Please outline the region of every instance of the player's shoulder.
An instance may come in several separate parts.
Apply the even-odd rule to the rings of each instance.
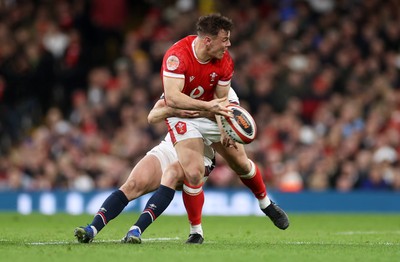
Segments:
[[[195,36],[187,36],[177,42],[168,49],[164,56],[163,66],[164,70],[175,72],[182,72],[186,66],[186,65],[190,64],[193,55],[191,53],[191,46]]]
[[[168,65],[172,63],[174,69],[168,69],[172,71],[177,68],[181,65],[189,63],[188,61],[192,60],[191,47],[192,43],[195,37],[196,36],[188,36],[186,37],[181,39],[171,46],[167,51],[164,56],[164,58],[167,64]]]
[[[191,35],[190,35],[183,38],[176,42],[168,49],[167,54],[172,54],[179,55],[184,54],[190,51],[192,43],[196,37],[197,36]]]

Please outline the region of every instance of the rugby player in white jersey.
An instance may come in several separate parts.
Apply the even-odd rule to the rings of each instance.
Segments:
[[[135,165],[125,183],[117,190],[111,193],[103,203],[94,217],[91,223],[86,226],[82,226],[75,228],[74,235],[80,243],[88,243],[92,242],[94,238],[109,222],[120,214],[129,202],[143,195],[156,190],[160,185],[161,181],[168,186],[176,188],[181,186],[183,182],[183,172],[177,161],[176,152],[170,138],[168,133],[165,138],[160,144],[149,150],[145,156]],[[202,116],[198,111],[179,110],[163,106],[165,100],[159,100],[149,114],[148,119],[150,123],[158,122],[170,116],[178,116],[186,118]],[[215,158],[214,151],[210,146],[205,146],[204,156],[205,174],[206,179],[215,165]],[[165,172],[168,167],[171,171]],[[168,174],[163,176],[163,172]]]

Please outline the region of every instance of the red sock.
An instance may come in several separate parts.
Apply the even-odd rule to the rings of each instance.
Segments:
[[[184,204],[187,212],[189,221],[191,225],[197,225],[201,224],[202,210],[204,202],[204,192],[202,188],[202,184],[199,186],[193,186],[188,183],[185,180],[182,193],[183,199]]]
[[[261,199],[265,197],[267,195],[266,188],[266,187],[263,181],[262,175],[258,167],[250,160],[249,160],[252,165],[252,169],[249,174],[240,176],[241,181],[251,190],[257,199]]]

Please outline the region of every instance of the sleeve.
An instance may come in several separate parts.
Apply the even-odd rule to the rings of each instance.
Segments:
[[[228,52],[227,51],[224,57],[221,62],[221,70],[222,68],[221,76],[218,82],[218,85],[225,86],[230,86],[230,83],[233,76],[234,68],[234,64],[232,59]]]
[[[180,78],[184,79],[185,77],[186,67],[185,58],[183,54],[179,52],[177,52],[176,47],[172,49],[168,50],[165,55],[163,60],[162,71],[163,76],[171,77],[176,78]]]

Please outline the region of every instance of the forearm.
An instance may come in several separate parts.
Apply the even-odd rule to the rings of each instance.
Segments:
[[[173,108],[188,110],[207,111],[210,107],[210,103],[201,100],[197,100],[181,92],[183,91],[184,85],[184,80],[180,79],[167,77],[163,77],[164,92],[166,105]]]
[[[199,99],[195,99],[181,92],[183,91],[184,85],[184,80],[165,77],[163,78],[165,101],[168,106],[174,108],[183,110],[206,111],[217,114],[228,116],[230,116],[231,111],[221,104],[222,102],[226,101],[227,97],[228,91],[225,87],[217,86],[218,92],[216,97],[221,97],[210,101],[204,101]],[[200,88],[199,90],[193,90],[192,93],[201,92]]]
[[[166,105],[164,100],[159,100],[155,105],[151,111],[149,112],[148,119],[148,123],[153,124],[158,123],[169,117],[173,117],[173,116],[177,117],[186,118],[201,117],[201,115],[199,111],[195,111],[183,110],[170,107]]]
[[[148,117],[148,122],[149,124],[153,124],[158,123],[162,121],[166,118],[170,117],[174,115],[174,109],[170,107],[164,106],[166,107],[161,107],[152,109],[149,114]]]
[[[194,99],[180,92],[175,92],[172,94],[168,94],[168,96],[166,92],[165,98],[167,106],[178,109],[188,110],[207,111],[211,108],[208,102]]]

